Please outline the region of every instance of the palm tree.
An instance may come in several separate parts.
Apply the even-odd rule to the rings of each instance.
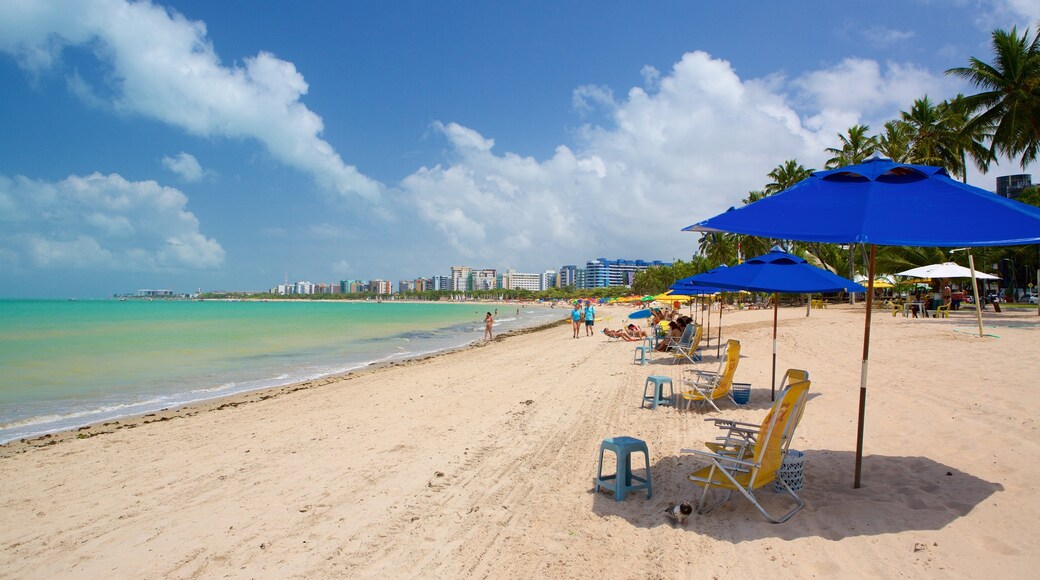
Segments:
[[[916,164],[940,166],[957,175],[963,175],[963,169],[957,144],[959,127],[954,128],[951,119],[952,115],[946,102],[935,104],[926,96],[914,101],[910,111],[901,113],[901,120],[909,128],[911,139],[907,161]]]
[[[784,162],[771,171],[768,175],[773,181],[765,186],[765,191],[766,195],[771,195],[785,190],[799,182],[809,177],[814,170],[805,168],[794,159],[791,159]]]
[[[837,134],[842,143],[841,149],[830,148],[824,150],[834,156],[826,162],[825,167],[829,169],[842,166],[860,163],[874,153],[877,147],[876,137],[866,135],[870,126],[857,124],[849,128],[846,135]]]
[[[894,120],[884,123],[885,131],[878,139],[878,152],[898,163],[906,163],[909,156],[910,146],[912,138],[910,126],[906,122],[899,120]]]
[[[958,156],[960,165],[963,170],[961,174],[962,181],[966,182],[967,157],[971,158],[976,168],[983,173],[988,172],[989,165],[996,160],[992,151],[983,143],[990,138],[990,128],[979,124],[970,125],[970,117],[961,104],[964,95],[959,94],[947,104],[947,110],[946,121],[951,131],[955,132],[956,136],[953,141],[953,149]]]
[[[1020,163],[1023,168],[1036,159],[1040,150],[1040,22],[1031,42],[1028,27],[1020,38],[1015,27],[1009,32],[998,29],[992,33],[993,65],[974,57],[969,59],[970,66],[949,69],[945,73],[966,79],[983,92],[961,98],[960,104],[969,115],[976,115],[967,123],[967,128],[993,128],[990,151],[1003,153],[1009,157],[1021,156]]]

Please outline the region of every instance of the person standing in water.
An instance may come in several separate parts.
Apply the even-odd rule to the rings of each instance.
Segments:
[[[491,312],[487,312],[485,319],[485,331],[484,336],[485,340],[493,340],[493,331],[492,333],[493,325],[493,318]]]

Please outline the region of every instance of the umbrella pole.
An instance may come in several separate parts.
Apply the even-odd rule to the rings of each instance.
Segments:
[[[979,331],[979,337],[983,338],[983,326],[981,314],[981,304],[979,298],[977,282],[976,281],[974,263],[972,254],[968,251],[969,265],[971,274],[974,297]]]
[[[717,353],[716,352],[717,359],[720,355],[721,339],[722,328],[721,324],[722,320],[722,313],[724,302],[720,297],[720,312],[718,327],[718,332]],[[719,297],[724,296],[721,292]]]
[[[875,270],[876,246],[871,243],[868,271],[868,285],[866,299],[866,308],[862,359],[859,402],[856,453],[855,460],[854,489],[860,488],[862,464],[864,423],[867,388],[867,378],[870,335],[870,324],[871,320]]]
[[[806,317],[810,317],[812,298],[811,300],[812,293],[808,293],[810,294],[807,294],[807,306]]]
[[[772,357],[771,399],[771,401],[775,401],[775,384],[776,368],[777,346],[777,330],[778,308],[778,293],[774,292],[773,298],[774,306],[773,332]]]
[[[710,342],[711,338],[710,331],[710,311],[712,298],[709,294],[706,298],[706,309],[702,304],[702,325],[706,325],[706,332],[704,333],[705,345],[705,349],[710,348]]]

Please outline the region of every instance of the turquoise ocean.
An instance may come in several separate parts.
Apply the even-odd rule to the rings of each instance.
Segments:
[[[458,347],[482,340],[484,313],[497,307],[473,303],[177,301],[107,300],[0,300],[0,443],[224,396],[343,373],[381,362],[406,359]],[[565,313],[537,306],[498,305],[495,334],[561,319]]]

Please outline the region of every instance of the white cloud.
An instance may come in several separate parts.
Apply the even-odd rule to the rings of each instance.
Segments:
[[[345,163],[331,145],[320,137],[324,129],[322,119],[299,101],[309,87],[293,64],[264,51],[243,59],[244,66],[223,66],[207,37],[205,25],[148,2],[128,2],[124,0],[73,0],[48,2],[0,2],[0,50],[14,54],[25,69],[38,72],[60,66],[62,50],[67,46],[89,45],[106,68],[111,67],[109,91],[115,95],[114,108],[159,120],[197,135],[254,139],[262,143],[276,160],[310,174],[320,185],[345,196],[358,195],[373,201],[378,198],[383,186]],[[69,88],[92,104],[98,103],[97,93],[79,75],[69,75]]]
[[[883,26],[872,26],[863,31],[864,38],[871,44],[878,47],[885,47],[914,38],[914,32],[894,29]]]
[[[185,152],[181,152],[175,157],[164,156],[162,160],[163,166],[177,175],[183,180],[187,182],[198,182],[207,174],[194,156]]]
[[[578,109],[603,108],[608,122],[579,127],[577,147],[558,146],[551,157],[542,160],[494,150],[494,140],[454,123],[434,124],[452,146],[450,164],[422,168],[401,182],[402,193],[423,220],[433,225],[454,252],[474,264],[508,264],[531,269],[555,267],[579,259],[626,257],[656,259],[688,258],[696,251],[697,235],[680,232],[681,228],[738,204],[748,191],[765,186],[768,172],[791,157],[809,167],[822,168],[825,147],[837,145],[835,134],[858,122],[882,123],[926,93],[937,99],[948,97],[946,79],[909,65],[848,58],[832,68],[812,72],[792,80],[774,74],[762,79],[741,79],[728,63],[700,51],[687,54],[666,73],[655,74],[645,88],[631,88],[624,99],[616,99],[609,87],[581,87],[573,93]],[[419,250],[443,254],[443,249],[432,244]]]
[[[988,32],[998,28],[1010,31],[1011,27],[1016,27],[1021,35],[1028,26],[1034,35],[1036,31],[1035,23],[1040,16],[1040,0],[989,0],[989,6],[982,6],[974,12],[976,25],[982,30]]]
[[[225,253],[220,244],[200,233],[198,219],[185,209],[187,199],[179,190],[161,186],[152,181],[131,182],[116,174],[106,175],[95,173],[86,177],[74,176],[55,183],[19,178],[0,177],[0,251],[8,262],[15,262],[25,267],[88,270],[142,272],[181,269],[213,268],[222,265]]]

